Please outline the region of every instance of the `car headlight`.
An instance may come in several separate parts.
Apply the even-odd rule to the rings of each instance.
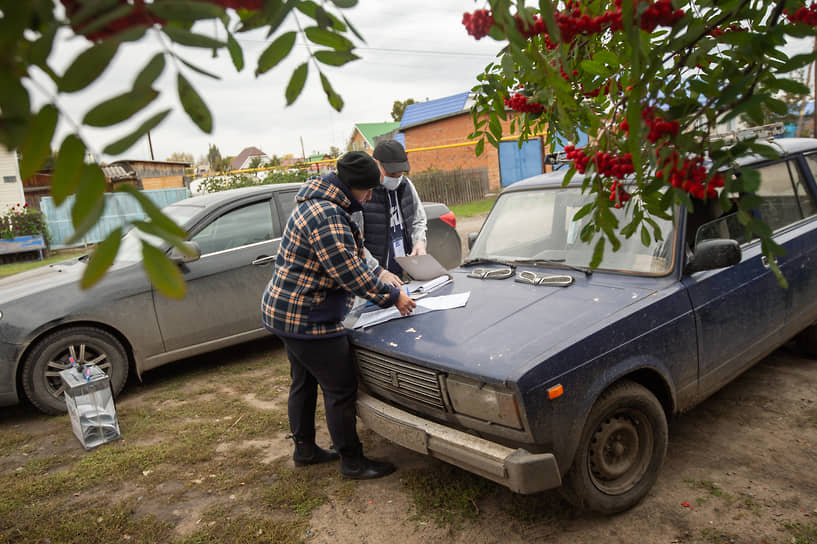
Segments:
[[[453,410],[457,413],[488,421],[512,428],[522,429],[518,405],[515,395],[509,390],[465,378],[449,376],[446,380],[446,385]]]

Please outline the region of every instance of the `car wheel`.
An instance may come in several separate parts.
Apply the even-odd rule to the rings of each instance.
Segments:
[[[805,329],[795,337],[795,341],[798,346],[810,356],[817,356],[817,325],[812,325]]]
[[[128,358],[120,342],[110,334],[100,329],[89,327],[73,327],[50,334],[38,341],[24,362],[22,379],[24,391],[32,404],[44,413],[57,414],[66,412],[63,383],[59,373],[70,366],[69,357],[73,357],[77,364],[96,365],[110,377],[112,389],[115,395],[121,391],[125,384],[128,372]]]
[[[581,437],[580,445],[571,468],[565,476],[562,493],[572,504],[606,514],[621,512],[635,505],[644,497],[655,482],[666,452],[668,437],[668,427],[664,410],[654,395],[644,387],[633,382],[625,381],[612,386],[598,398],[591,411]]]

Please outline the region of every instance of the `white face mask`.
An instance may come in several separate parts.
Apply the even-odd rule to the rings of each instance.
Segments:
[[[396,190],[398,187],[402,178],[403,177],[391,177],[384,174],[382,183],[383,187],[387,190]]]

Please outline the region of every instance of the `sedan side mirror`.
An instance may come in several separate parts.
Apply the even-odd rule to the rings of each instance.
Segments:
[[[182,250],[176,246],[172,246],[168,254],[168,258],[175,263],[179,264],[183,263],[187,263],[199,260],[201,256],[201,250],[199,244],[194,241],[187,241],[183,244],[186,249]]]
[[[468,234],[467,241],[468,246],[469,250],[472,248],[475,241],[478,235],[478,232],[472,232]]]
[[[729,267],[740,262],[742,255],[739,243],[735,240],[729,239],[711,239],[700,241],[695,248],[694,253],[688,262],[685,271],[689,274],[700,271]]]

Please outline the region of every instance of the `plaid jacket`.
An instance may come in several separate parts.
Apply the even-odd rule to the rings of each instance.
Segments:
[[[311,338],[346,334],[341,322],[351,308],[355,294],[384,308],[394,304],[399,296],[399,289],[380,282],[377,278],[380,268],[373,270],[365,262],[362,233],[349,214],[363,209],[334,172],[320,178],[307,181],[296,196],[296,206],[288,220],[277,256],[273,276],[262,297],[262,314],[265,328],[279,335],[300,338]]]

